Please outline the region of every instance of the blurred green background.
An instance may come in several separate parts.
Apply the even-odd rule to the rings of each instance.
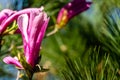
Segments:
[[[120,78],[120,1],[118,0],[93,0],[90,9],[76,16],[68,22],[68,23],[65,27],[61,29],[56,33],[55,34],[48,37],[45,37],[42,43],[42,48],[40,52],[41,56],[42,54],[42,58],[39,64],[51,69],[47,72],[36,73],[33,80],[119,80]],[[13,35],[10,35],[3,37],[3,44],[2,48],[0,52],[0,66],[0,80],[15,80],[17,75],[16,76],[17,70],[14,66],[3,63],[2,59],[7,55],[15,55],[19,52],[23,52],[23,49],[21,48],[22,42],[21,35],[17,34]],[[37,7],[44,6],[45,11],[47,12],[50,17],[50,21],[47,30],[46,34],[53,30],[56,20],[57,15],[59,11],[64,5],[70,1],[71,0],[30,0],[23,3],[25,4],[29,4],[26,6],[21,8],[32,7]],[[22,76],[21,80],[25,80],[25,76]],[[2,7],[1,5],[1,9],[3,9]]]

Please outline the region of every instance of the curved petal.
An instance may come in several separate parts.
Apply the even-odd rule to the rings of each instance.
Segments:
[[[62,18],[64,15],[64,13],[65,9],[63,7],[59,12],[57,19],[57,23],[59,24],[61,22]]]
[[[40,29],[39,33],[36,43],[37,47],[39,47],[39,49],[43,38],[45,34],[45,32],[47,28],[48,23],[50,18],[46,18],[43,25],[41,25],[41,31]]]
[[[42,11],[43,9],[43,7],[39,8],[32,8],[24,9],[20,11],[17,12],[9,17],[2,26],[1,26],[0,27],[2,27],[3,27],[3,28],[2,31],[0,28],[0,35],[6,28],[6,27],[7,26],[12,22],[17,19],[19,15],[24,14],[30,14],[32,10],[33,11],[34,11],[38,13]],[[14,12],[15,12],[15,11],[14,10]],[[3,26],[5,26],[4,27]]]
[[[3,25],[6,24],[6,20],[12,15],[16,12],[14,11],[9,9],[5,9],[1,11],[0,14],[0,35],[3,31],[4,33],[4,29],[5,30],[7,26]],[[8,24],[7,23],[7,25],[8,25]]]
[[[43,19],[44,21],[43,13],[38,13],[40,14],[36,14],[36,16],[32,19],[34,20],[28,23],[32,23],[33,24],[28,26],[31,27],[31,31],[29,35],[29,40],[30,44],[29,42],[29,48],[30,52],[25,54],[27,62],[33,66],[34,66],[34,56],[36,49],[35,45],[36,47],[36,41],[42,26],[41,26],[44,22]],[[30,17],[32,17],[31,15]],[[31,14],[32,14],[32,13],[31,12]],[[33,13],[33,15],[34,15],[34,14]],[[40,27],[39,25],[40,24]]]
[[[29,26],[33,27],[31,29],[31,30],[29,38],[30,44],[30,48],[34,50],[33,48],[34,48],[37,38],[41,29],[43,22],[44,24],[43,18],[44,20],[43,16],[43,13],[41,13],[35,17],[32,22],[29,22],[34,24]]]
[[[14,11],[9,9],[5,9],[0,12],[3,13],[7,15],[8,16],[10,16],[16,12],[17,11]]]
[[[23,14],[19,16],[17,21],[18,27],[21,32],[23,40],[24,48],[24,50],[25,56],[28,52],[29,54],[28,42],[29,44],[28,39],[28,35],[29,37],[28,33],[28,29],[27,31],[29,25],[27,24],[29,23],[28,20],[28,15],[27,14]]]
[[[3,63],[4,61],[5,63],[14,65],[20,69],[23,69],[22,65],[20,63],[16,58],[13,58],[10,56],[6,57],[3,59]]]
[[[34,17],[32,22],[28,22],[33,24],[28,26],[31,27],[31,31],[29,36],[29,40],[30,44],[29,42],[29,48],[30,52],[27,54],[25,54],[27,62],[33,66],[36,64],[39,56],[39,52],[41,43],[45,33],[49,20],[49,18],[47,18],[47,14],[43,12],[42,12],[38,14]],[[30,17],[32,17],[31,15]]]
[[[36,42],[35,51],[33,57],[35,65],[37,62],[38,64],[38,59],[39,55],[40,47],[43,37],[44,39],[45,31],[46,31],[49,20],[49,18],[47,18],[44,23],[44,24],[40,26],[42,26],[40,31]]]
[[[23,37],[26,41],[27,43],[28,41],[28,35],[27,31],[28,25],[28,15],[27,14],[23,14],[19,16],[17,21],[18,25],[19,28],[23,36]]]

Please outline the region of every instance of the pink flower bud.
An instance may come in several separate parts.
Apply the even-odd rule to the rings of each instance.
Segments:
[[[70,19],[79,14],[82,12],[83,12],[88,9],[89,9],[91,2],[87,2],[84,0],[72,0],[74,1],[70,2],[67,4],[62,8],[61,9],[59,12],[57,19],[57,23],[58,27],[61,27],[65,25]]]

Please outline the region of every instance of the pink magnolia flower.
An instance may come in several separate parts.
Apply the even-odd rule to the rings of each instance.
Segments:
[[[18,17],[17,21],[19,30],[20,30],[22,35],[24,48],[24,55],[26,59],[26,62],[32,66],[33,68],[38,62],[39,56],[40,46],[46,30],[49,20],[49,18],[48,18],[46,13],[41,10],[37,10],[37,8],[35,11],[33,10],[30,11],[29,14],[25,13],[26,14],[22,14],[19,16]],[[12,61],[8,58],[7,58],[3,60],[5,63],[9,64],[11,63],[8,63]],[[16,63],[13,64],[16,65],[18,67],[20,67],[15,64],[18,64],[17,60]],[[20,12],[19,12],[15,14],[20,14]],[[24,11],[26,12],[25,9]]]
[[[1,11],[0,14],[0,34],[2,34],[2,31],[3,33],[6,28],[7,27],[3,24],[7,24],[8,22],[7,21],[9,17],[15,13],[16,12],[9,9],[5,9]]]
[[[57,25],[60,27],[64,26],[70,19],[82,12],[88,9],[89,9],[91,2],[87,2],[84,0],[72,0],[74,1],[70,2],[67,4],[62,8],[61,9],[59,12],[57,19]]]

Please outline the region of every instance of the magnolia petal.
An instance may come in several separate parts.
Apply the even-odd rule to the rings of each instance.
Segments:
[[[47,18],[42,26],[41,31],[40,30],[36,43],[35,50],[34,54],[35,53],[33,56],[34,62],[35,64],[38,63],[39,54],[40,48],[41,43],[43,38],[44,38],[45,32],[46,31],[49,20],[49,18]]]
[[[4,30],[8,27],[5,25],[4,24],[10,25],[6,23],[6,21],[9,17],[15,13],[16,12],[9,9],[5,9],[1,11],[0,14],[0,35],[3,31],[4,33]],[[11,21],[10,20],[10,22],[11,22]]]
[[[0,34],[4,31],[6,27],[4,26],[2,26],[2,25],[8,17],[6,14],[2,13],[0,13]]]
[[[28,15],[27,14],[23,14],[19,16],[17,21],[19,29],[21,32],[23,39],[24,48],[25,56],[28,52],[29,54],[28,41],[28,36],[29,36],[27,31],[28,27]]]
[[[7,18],[11,16],[11,15],[15,13],[15,11],[9,9],[5,9],[1,11],[0,14],[0,21],[1,21],[5,18]]]
[[[79,14],[87,10],[87,8],[88,10],[90,6],[90,2],[84,2],[86,1],[78,3],[73,3],[73,5],[69,6],[72,8],[68,9],[68,15],[69,13],[68,18],[70,19]],[[89,5],[89,6],[88,7],[88,5]]]
[[[29,25],[30,28],[31,26],[31,31],[29,37],[29,43],[30,41],[29,46],[30,50],[29,48],[30,51],[31,52],[25,55],[26,57],[27,62],[33,66],[34,66],[34,58],[33,60],[34,56],[36,49],[35,50],[36,46],[35,48],[36,44],[36,41],[42,26],[43,22],[44,23],[43,19],[44,21],[43,13],[40,13],[38,14],[34,17],[32,22],[28,22],[33,24],[34,25]],[[31,16],[30,15],[30,17],[31,17]],[[39,25],[40,24],[42,25]]]
[[[27,43],[28,41],[27,29],[28,27],[28,15],[27,14],[23,14],[19,16],[17,22],[18,22],[18,26],[20,30],[26,41]]]
[[[18,16],[24,14],[30,14],[32,11],[35,12],[39,13],[40,12],[43,10],[43,7],[39,8],[32,8],[24,9],[19,11],[15,14],[14,14],[5,22],[8,22],[14,19],[17,19]]]
[[[65,10],[66,9],[62,8],[59,13],[57,19],[57,20],[58,25],[61,21],[63,16],[64,16],[64,12]]]
[[[29,22],[34,24],[29,26],[35,26],[31,28],[30,36],[29,37],[29,38],[30,43],[31,41],[30,46],[32,49],[33,45],[35,45],[35,41],[36,41],[42,26],[41,26],[44,22],[43,21],[44,17],[43,19],[43,13],[41,13],[35,17],[32,22]]]
[[[34,24],[32,26],[33,26],[32,28],[31,25],[28,26],[31,27],[31,30],[29,37],[29,42],[30,42],[29,44],[30,48],[29,46],[30,50],[30,53],[29,53],[25,55],[26,57],[27,62],[30,64],[32,65],[30,66],[35,66],[36,62],[37,63],[39,62],[37,61],[39,56],[39,52],[41,43],[44,36],[44,34],[46,30],[49,20],[47,17],[47,14],[43,12],[41,14],[40,12],[37,16],[36,14],[36,18],[35,16],[32,22],[28,22]]]
[[[29,19],[29,22],[28,33],[32,32],[31,31],[32,26],[31,28],[32,24],[33,26],[33,20],[37,14],[36,15],[35,11],[31,11]],[[30,35],[29,34],[29,36],[30,36]]]
[[[4,13],[0,13],[0,23],[1,25],[4,19],[5,21],[7,17],[8,19],[8,16]]]
[[[7,15],[8,16],[10,16],[16,12],[17,11],[14,11],[9,9],[5,9],[0,12],[3,13]]]
[[[23,69],[22,65],[20,63],[16,58],[13,58],[10,56],[6,57],[3,59],[3,63],[4,61],[5,63],[14,65],[20,69]]]
[[[45,32],[47,28],[48,23],[50,18],[46,18],[46,20],[45,20],[43,25],[42,26],[41,31],[39,33],[36,43],[36,45],[40,48],[41,43],[43,38],[45,34]]]
[[[25,9],[18,11],[19,12],[14,11],[15,14],[12,15],[8,18],[2,26],[0,26],[1,27],[3,28],[0,28],[0,34],[6,29],[6,25],[7,26],[12,22],[17,19],[19,15],[24,14],[30,14],[32,10],[33,11],[34,11],[38,13],[42,11],[44,8],[42,7],[40,8],[31,8]],[[5,10],[5,12],[6,12],[6,11]],[[15,12],[16,12],[17,13],[15,13]],[[10,14],[11,14],[11,13],[10,12]],[[5,27],[4,28],[4,26],[5,26]]]

